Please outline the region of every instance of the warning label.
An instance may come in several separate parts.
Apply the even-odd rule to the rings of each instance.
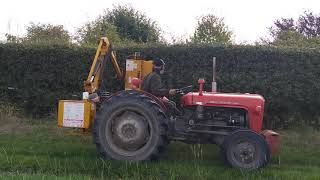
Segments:
[[[126,63],[126,71],[135,71],[133,70],[137,69],[137,65],[138,64],[134,63],[135,62],[131,60],[127,60]]]
[[[66,127],[76,127],[80,128],[84,126],[84,103],[74,102],[64,102],[64,106],[63,121],[63,126]]]

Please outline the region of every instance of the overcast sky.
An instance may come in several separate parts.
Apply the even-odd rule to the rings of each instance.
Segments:
[[[164,32],[165,38],[169,40],[172,37],[189,37],[194,30],[198,17],[208,13],[212,13],[225,19],[225,22],[234,33],[234,40],[237,42],[253,42],[264,36],[268,35],[267,27],[271,26],[274,20],[283,17],[291,17],[296,18],[306,10],[310,10],[316,14],[320,14],[320,0],[189,0],[158,0],[156,1],[150,0],[57,0],[2,0],[0,7],[0,40],[4,40],[4,33],[10,33],[16,35],[23,35],[25,32],[25,28],[30,22],[39,23],[63,24],[67,30],[72,33],[83,24],[94,19],[103,12],[103,9],[112,8],[112,4],[119,5],[129,4],[136,9],[143,12],[149,17],[158,23]]]

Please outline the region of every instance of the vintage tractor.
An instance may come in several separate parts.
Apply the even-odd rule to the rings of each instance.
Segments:
[[[59,100],[58,126],[63,127],[76,127],[84,130],[92,129],[94,141],[99,152],[105,159],[132,161],[140,161],[156,159],[170,141],[181,141],[186,143],[217,144],[221,149],[221,155],[227,164],[233,167],[245,170],[257,169],[266,165],[270,159],[270,154],[277,154],[279,150],[279,134],[269,130],[262,130],[265,99],[261,96],[256,94],[219,93],[215,91],[216,83],[212,82],[212,92],[204,92],[204,79],[199,79],[199,89],[194,93],[191,86],[179,89],[181,103],[177,105],[164,97],[157,97],[139,89],[140,83],[146,75],[152,71],[152,61],[142,60],[135,56],[126,61],[125,90],[113,93],[107,93],[99,90],[101,76],[106,60],[112,61],[119,79],[123,78],[123,73],[119,67],[115,55],[107,38],[101,38],[88,78],[84,83],[85,91],[83,95],[83,100]]]

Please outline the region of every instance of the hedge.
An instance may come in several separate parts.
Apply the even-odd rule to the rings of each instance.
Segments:
[[[250,46],[180,46],[160,47],[138,47],[117,49],[117,56],[123,68],[126,57],[137,51],[141,52],[143,57],[162,57],[166,62],[167,71],[164,80],[169,87],[177,88],[196,83],[199,77],[205,77],[207,90],[211,90],[212,68],[211,60],[214,55],[217,59],[217,75],[218,91],[225,92],[258,93],[264,96],[266,100],[265,119],[268,127],[284,127],[305,124],[315,124],[319,127],[320,91],[320,51],[307,49],[283,49],[266,47]],[[83,90],[82,84],[87,75],[95,52],[95,48],[86,48],[74,46],[63,46],[59,45],[53,46],[5,44],[0,44],[0,95],[2,101],[9,101],[24,109],[27,114],[38,117],[56,112],[57,103],[59,99],[79,99]],[[123,89],[122,83],[115,82],[112,72],[107,68],[105,84],[107,90],[112,91]]]

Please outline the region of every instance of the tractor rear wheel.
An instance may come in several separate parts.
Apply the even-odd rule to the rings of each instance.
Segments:
[[[161,151],[164,149],[168,142],[167,133],[168,128],[165,114],[162,110],[161,106],[156,103],[153,99],[143,94],[136,91],[124,91],[115,95],[105,102],[102,105],[96,117],[94,124],[94,141],[96,144],[98,150],[105,159],[110,159],[132,161],[138,161],[156,159]]]
[[[264,166],[268,163],[270,156],[269,150],[266,142],[262,136],[250,130],[237,130],[231,134],[226,137],[221,147],[222,156],[226,163],[235,168],[243,170],[253,170],[258,169]]]

